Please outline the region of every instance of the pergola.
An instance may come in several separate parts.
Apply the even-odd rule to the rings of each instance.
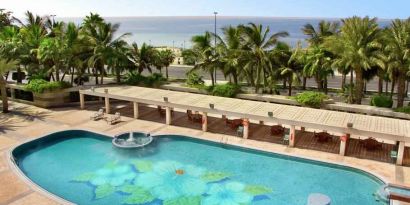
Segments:
[[[84,109],[85,104],[84,95],[96,96],[105,98],[105,103],[106,113],[110,113],[110,99],[128,101],[133,103],[134,113],[134,118],[139,118],[138,103],[146,104],[165,107],[166,113],[166,124],[171,124],[172,117],[171,112],[173,108],[198,111],[202,114],[202,130],[207,132],[207,115],[212,113],[224,116],[233,116],[243,119],[243,137],[247,138],[249,134],[249,119],[273,123],[290,125],[290,134],[289,147],[295,146],[295,136],[296,126],[303,130],[309,128],[329,131],[341,134],[340,155],[345,155],[346,149],[346,143],[351,135],[366,136],[398,142],[398,154],[396,164],[401,165],[403,161],[405,143],[410,141],[410,121],[397,119],[342,112],[317,109],[254,101],[197,94],[133,86],[110,86],[84,90],[80,90],[80,100],[81,108]]]

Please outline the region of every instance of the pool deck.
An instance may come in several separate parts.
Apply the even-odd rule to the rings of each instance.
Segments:
[[[338,151],[338,140],[332,140],[324,144],[320,144],[312,138],[311,129],[297,135],[303,135],[296,143],[295,148],[290,148],[282,144],[280,137],[269,136],[269,128],[256,122],[251,123],[254,128],[248,139],[238,138],[235,131],[225,126],[224,122],[217,116],[210,116],[208,132],[202,132],[200,123],[196,124],[186,120],[186,113],[175,111],[173,119],[173,125],[164,125],[165,119],[159,116],[155,108],[146,107],[140,110],[140,119],[132,119],[132,105],[120,103],[114,105],[114,109],[120,111],[123,115],[121,123],[110,125],[103,121],[90,121],[89,116],[102,105],[87,106],[86,111],[75,107],[67,108],[44,109],[12,102],[10,114],[0,114],[0,205],[5,204],[21,205],[26,204],[46,205],[59,203],[33,188],[24,180],[20,178],[12,168],[7,155],[11,148],[28,140],[34,139],[48,133],[69,129],[82,129],[106,133],[112,135],[126,131],[136,130],[159,134],[180,134],[213,141],[293,156],[301,157],[351,166],[368,171],[380,177],[388,182],[410,186],[410,167],[404,166],[397,166],[388,162],[388,158],[382,154],[386,152],[377,152],[371,153],[362,151],[359,144],[353,141],[352,149],[347,151],[347,156],[339,156]],[[391,144],[385,143],[382,149],[388,151]]]

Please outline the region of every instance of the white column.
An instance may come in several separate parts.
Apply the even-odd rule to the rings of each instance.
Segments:
[[[400,141],[399,144],[397,159],[396,164],[398,165],[402,165],[403,161],[405,147],[405,143],[404,141]]]
[[[109,114],[110,112],[110,102],[108,97],[105,97],[105,105],[106,113]]]
[[[85,108],[85,105],[84,94],[80,94],[80,108],[83,109]]]
[[[249,136],[249,121],[246,117],[244,120],[243,118],[243,138],[247,139]]]
[[[295,138],[296,132],[295,125],[291,125],[290,130],[289,141],[289,145],[290,147],[294,147],[295,145]]]
[[[345,156],[346,152],[347,144],[348,139],[349,141],[350,135],[351,134],[346,134],[340,137],[340,146],[339,155],[344,156]]]
[[[207,130],[208,121],[207,114],[208,113],[204,112],[202,114],[202,131],[206,132]]]
[[[166,109],[166,124],[169,125],[171,124],[171,108],[169,107],[164,108]]]
[[[138,103],[137,102],[133,102],[134,117],[136,119],[138,119],[139,115]]]

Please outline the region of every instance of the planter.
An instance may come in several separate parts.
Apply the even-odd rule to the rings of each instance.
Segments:
[[[34,104],[39,107],[46,108],[62,106],[63,105],[70,102],[70,91],[66,90],[58,90],[58,91],[39,93],[33,93],[34,99]]]

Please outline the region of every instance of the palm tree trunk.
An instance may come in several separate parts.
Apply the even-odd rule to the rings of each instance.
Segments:
[[[394,90],[396,82],[396,78],[394,76],[392,79],[392,80],[391,90],[390,95],[391,100],[393,98]]]
[[[342,74],[341,86],[341,90],[344,90],[346,82],[346,74]]]
[[[214,80],[214,76],[212,70],[210,73],[212,84],[213,87],[215,85]]]
[[[116,75],[116,82],[119,83],[121,82],[121,74],[120,69],[116,68],[118,69],[115,69]]]
[[[408,97],[409,86],[409,82],[410,82],[408,79],[406,83],[405,97]]]
[[[379,75],[378,79],[379,77],[378,82],[378,93],[380,96],[383,92],[383,77],[382,79]]]
[[[236,72],[234,72],[236,71],[232,72],[232,77],[235,85],[238,85],[238,78]]]
[[[6,88],[6,82],[4,78],[2,77],[4,76],[0,76],[0,87],[2,103],[2,111],[3,113],[7,113],[8,111],[8,100]]]
[[[292,77],[289,77],[288,83],[289,85],[288,92],[288,96],[292,96]]]
[[[166,71],[166,78],[167,80],[169,76],[168,71],[168,66],[165,67]]]
[[[307,77],[303,77],[302,82],[302,90],[306,90]]]
[[[405,95],[406,85],[406,77],[403,73],[398,76],[398,80],[397,93],[398,91],[397,98],[397,107],[403,107]]]
[[[367,90],[367,81],[364,81],[364,87],[363,91],[364,95],[366,94]]]
[[[324,80],[324,88],[325,94],[328,94],[328,81],[326,77]]]
[[[286,83],[286,79],[283,79],[283,89],[286,89],[287,87]]]
[[[363,81],[363,72],[360,67],[359,67],[355,69],[356,79],[356,85],[355,96],[355,100],[356,104],[361,104],[361,102],[363,95],[364,82]]]
[[[386,80],[385,89],[385,93],[387,97],[388,94],[388,83],[390,83]]]
[[[71,81],[70,79],[71,86],[73,86],[74,80],[74,71],[75,73],[74,67],[72,67],[70,68],[71,72]]]

